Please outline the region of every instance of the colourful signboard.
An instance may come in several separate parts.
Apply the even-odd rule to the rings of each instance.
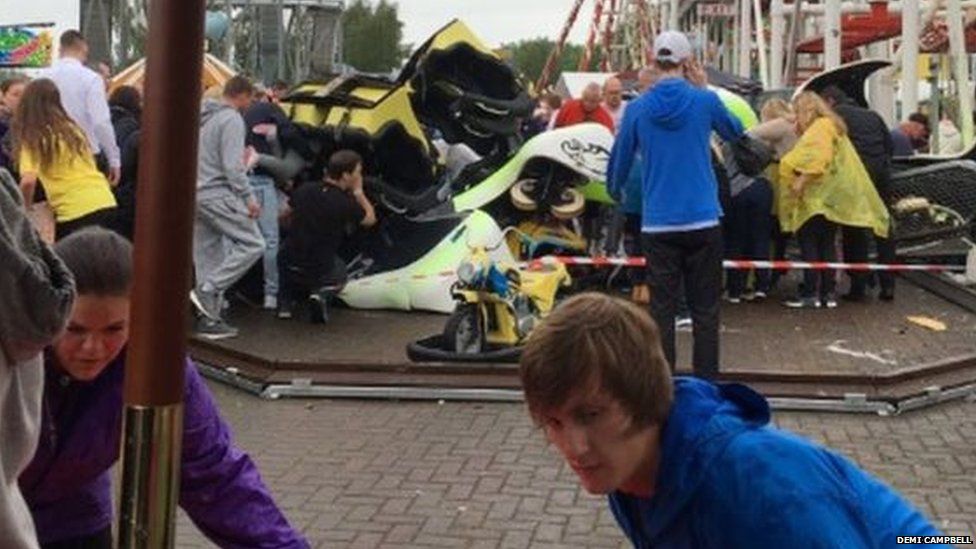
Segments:
[[[9,68],[41,68],[49,66],[52,60],[54,23],[40,24],[8,25],[0,26],[0,67]]]

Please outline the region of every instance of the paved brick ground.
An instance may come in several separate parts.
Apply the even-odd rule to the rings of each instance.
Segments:
[[[318,547],[356,548],[401,547],[541,548],[627,547],[602,501],[579,491],[572,474],[546,445],[517,404],[500,404],[334,401],[263,401],[221,386],[212,386],[241,446],[252,454],[291,521]],[[976,403],[957,402],[895,418],[816,413],[778,413],[777,423],[837,448],[902,491],[949,533],[976,533]],[[181,514],[177,547],[189,548],[210,546]]]

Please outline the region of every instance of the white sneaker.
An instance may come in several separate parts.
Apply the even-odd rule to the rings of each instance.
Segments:
[[[278,302],[276,296],[272,295],[265,295],[263,304],[263,308],[267,310],[275,310],[278,306]]]

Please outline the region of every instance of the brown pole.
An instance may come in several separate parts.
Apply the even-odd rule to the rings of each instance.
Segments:
[[[178,492],[188,293],[192,270],[191,249],[195,203],[205,0],[165,0],[150,2],[145,88],[145,105],[141,131],[135,240],[133,310],[124,389],[125,402],[119,546],[123,548],[166,548],[174,545],[175,506]]]

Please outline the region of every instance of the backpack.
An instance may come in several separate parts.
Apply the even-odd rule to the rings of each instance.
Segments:
[[[774,160],[775,156],[773,149],[760,140],[744,133],[739,139],[731,143],[731,147],[733,155],[741,173],[747,176],[754,177],[761,175],[767,166]]]

